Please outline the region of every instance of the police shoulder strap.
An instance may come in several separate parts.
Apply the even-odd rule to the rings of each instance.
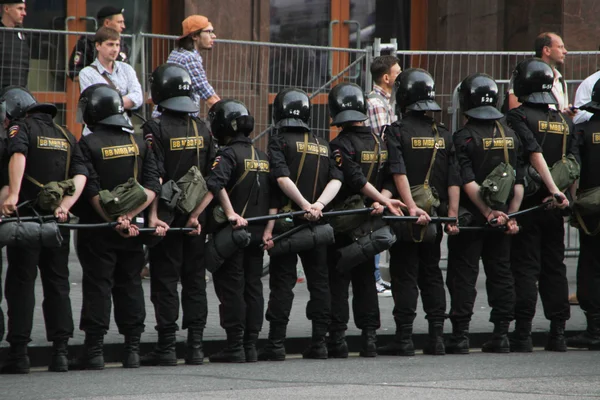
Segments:
[[[380,166],[381,160],[381,153],[379,137],[371,132],[371,134],[374,139],[375,143],[374,154],[377,154],[377,158],[372,160],[371,159],[371,163],[367,176],[367,181],[370,182],[370,179],[372,175],[375,164],[378,164],[378,168]]]
[[[566,154],[567,138],[569,134],[570,133],[568,124],[561,113],[559,111],[559,115],[562,121],[562,125],[564,126],[563,134],[562,149],[562,157],[563,163],[566,157]],[[550,127],[546,128],[549,129],[549,128]]]
[[[424,184],[425,188],[429,186],[429,181],[430,177],[435,161],[437,153],[439,146],[440,137],[437,125],[434,121],[432,124],[432,129],[434,133],[434,145],[432,157],[430,161],[429,167],[425,178]]]
[[[238,185],[245,179],[249,172],[249,171],[246,167],[245,170],[243,174],[238,179],[233,186],[228,192],[228,194],[231,194]],[[255,149],[254,151],[254,146],[251,145],[252,156],[252,160],[254,160],[254,155]]]
[[[138,170],[138,160],[139,148],[134,139],[133,134],[129,133],[130,140],[133,146],[134,156],[134,168],[133,175],[134,173],[134,178],[137,182]]]
[[[199,145],[199,136],[197,124],[195,120],[190,116],[189,118],[193,127],[195,138],[196,151],[197,159],[197,164],[198,170],[202,173],[200,169]]]
[[[315,141],[317,145],[317,166],[314,179],[313,186],[313,191],[311,201],[313,204],[316,200],[316,192],[319,175],[320,165],[321,161],[320,146],[319,141],[317,137],[315,137]]]
[[[61,133],[65,138],[67,142],[67,155],[65,172],[65,176],[64,180],[67,180],[69,176],[70,165],[71,159],[71,147],[72,145],[71,140],[64,129],[58,124],[54,123],[55,126]],[[24,177],[29,181],[42,189],[45,185],[41,183],[37,180],[25,172]]]
[[[243,218],[247,209],[252,193],[255,184],[259,178],[258,177],[260,167],[261,166],[257,165],[256,170],[256,175],[252,185],[249,191],[247,200],[240,215]],[[251,152],[252,162],[254,166],[255,158],[255,149],[253,145],[251,145]],[[246,168],[245,175],[247,175],[248,170]]]
[[[499,131],[503,141],[503,146],[505,162],[508,166],[510,164],[509,161],[508,149],[507,145],[506,140],[504,129],[501,123],[499,123],[496,119],[495,123],[498,128]],[[493,143],[493,138],[492,140],[492,145]]]

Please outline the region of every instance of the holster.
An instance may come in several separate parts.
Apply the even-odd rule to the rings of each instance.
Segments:
[[[328,224],[322,225],[310,225],[288,237],[276,241],[274,246],[269,252],[270,256],[273,257],[291,253],[295,254],[301,252],[310,250],[318,246],[333,244],[335,241],[333,228]]]
[[[218,270],[225,261],[227,259],[232,256],[235,252],[248,246],[251,240],[251,234],[245,229],[240,229],[234,230],[231,225],[228,225],[216,233],[211,235],[211,237],[206,244],[205,251],[205,262],[206,268],[209,272],[213,273]]]

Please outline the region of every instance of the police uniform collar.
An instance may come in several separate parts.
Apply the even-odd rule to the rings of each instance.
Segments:
[[[235,143],[247,143],[251,144],[252,143],[252,139],[248,137],[242,135],[238,135],[238,136],[233,137],[229,143],[226,145],[232,145]]]
[[[367,126],[350,126],[343,129],[342,133],[366,133],[370,134],[372,132],[371,127]]]

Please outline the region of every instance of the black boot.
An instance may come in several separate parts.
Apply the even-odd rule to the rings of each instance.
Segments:
[[[377,354],[381,355],[404,356],[415,356],[414,344],[412,338],[413,324],[401,324],[396,327],[395,337],[393,341],[387,345],[377,348]]]
[[[140,357],[140,365],[145,366],[177,366],[177,360],[175,348],[176,346],[176,337],[175,332],[158,332],[158,341],[153,351]]]
[[[445,349],[447,354],[469,354],[469,321],[464,321],[456,322],[452,321],[453,330],[452,335],[448,339],[445,344]]]
[[[245,354],[246,362],[258,362],[258,355],[256,345],[258,340],[259,332],[251,331],[246,331],[244,338],[244,350]]]
[[[269,330],[268,341],[264,348],[258,352],[258,361],[284,361],[286,357],[286,353],[284,345],[286,334],[286,330],[287,326],[278,324],[271,323]]]
[[[48,370],[54,372],[68,372],[68,340],[58,340],[53,342],[53,349],[51,361]]]
[[[443,337],[444,320],[429,320],[428,323],[429,326],[428,339],[426,346],[423,349],[423,353],[429,355],[446,355]]]
[[[185,362],[188,365],[202,365],[204,360],[203,343],[203,329],[194,329],[188,328],[187,340]]]
[[[587,330],[573,337],[567,338],[567,343],[568,347],[581,348],[587,348],[590,350],[600,350],[600,314],[596,314],[586,313],[587,325]]]
[[[552,320],[550,326],[550,332],[549,336],[548,341],[544,349],[548,351],[563,352],[567,352],[567,343],[564,335],[565,331],[565,327],[566,321],[562,320]]]
[[[105,366],[103,354],[103,343],[104,335],[95,335],[86,333],[82,352],[78,358],[69,361],[69,370],[103,370]]]
[[[377,357],[377,348],[376,344],[377,340],[376,331],[375,329],[363,329],[361,336],[361,349],[359,353],[360,357]]]
[[[241,330],[233,330],[227,331],[227,344],[226,348],[217,353],[210,356],[209,358],[210,362],[219,363],[217,362],[228,363],[243,363],[246,361],[244,347],[244,332]]]
[[[348,348],[347,343],[345,337],[345,330],[341,331],[330,331],[327,343],[327,348],[328,358],[348,358]]]
[[[7,361],[0,369],[0,374],[28,374],[30,371],[30,362],[29,358],[27,354],[27,344],[11,344]]]
[[[325,338],[327,331],[328,326],[326,324],[312,323],[312,338],[310,346],[303,352],[303,358],[308,359],[328,359],[328,353]]]
[[[515,329],[509,339],[511,352],[532,352],[533,348],[531,334],[532,326],[532,322],[529,320],[517,320],[515,323]]]
[[[494,328],[493,335],[490,341],[484,343],[482,347],[482,351],[488,353],[510,353],[510,345],[508,337],[508,333],[510,321],[499,321],[494,324]]]
[[[124,351],[122,364],[123,368],[140,368],[140,358],[139,354],[140,340],[141,339],[140,335],[126,335],[124,345]]]

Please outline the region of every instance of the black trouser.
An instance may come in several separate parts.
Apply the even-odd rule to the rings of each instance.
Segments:
[[[510,268],[510,253],[511,237],[501,232],[462,232],[456,236],[449,236],[448,240],[449,256],[446,283],[450,294],[451,302],[450,319],[454,322],[470,322],[477,293],[476,284],[479,272],[479,260],[482,259],[486,278],[486,288],[488,300],[488,304],[491,308],[490,317],[491,322],[512,321],[515,301],[514,281]]]
[[[111,229],[92,233],[80,231],[78,242],[78,252],[83,272],[83,301],[81,314],[80,329],[91,335],[105,335],[109,328],[112,302],[114,300],[114,318],[120,334],[127,335],[140,335],[144,331],[145,309],[144,295],[140,275],[145,263],[144,251],[140,238],[123,238]]]
[[[380,325],[380,313],[374,275],[375,268],[374,257],[370,260],[355,266],[351,271],[343,274],[337,270],[336,265],[339,258],[337,250],[352,243],[336,236],[336,243],[328,248],[329,283],[331,294],[331,316],[330,331],[337,331],[346,330],[349,319],[349,307],[348,303],[350,282],[352,285],[353,296],[352,303],[353,313],[356,326],[360,329],[378,329]]]
[[[577,271],[577,296],[581,309],[586,312],[592,314],[600,314],[600,235],[592,236],[588,236],[580,228],[580,247]]]
[[[511,265],[515,281],[516,298],[515,315],[516,320],[532,320],[535,314],[538,294],[538,288],[544,311],[545,317],[549,320],[566,320],[570,318],[570,306],[568,300],[568,283],[564,261],[564,222],[559,210],[550,210],[532,212],[521,216],[518,221],[522,227],[520,233],[512,239]]]
[[[182,329],[204,330],[208,313],[207,304],[204,259],[204,247],[206,235],[194,236],[177,233],[172,233],[166,235],[158,244],[150,248],[151,285],[151,300],[154,306],[157,324],[156,330],[160,332],[172,333],[178,330],[177,321],[179,317],[180,302],[178,291],[178,282],[181,281],[181,304],[183,312]],[[171,226],[183,226],[176,223]]]
[[[305,252],[298,253],[302,262],[310,297],[306,307],[306,317],[314,323],[328,325],[330,321],[330,297],[327,261],[327,246],[322,245]],[[293,290],[297,281],[297,254],[292,253],[270,258],[270,292],[266,318],[270,322],[274,324],[287,325],[292,306],[294,295]]]
[[[5,329],[4,314],[1,306],[3,293],[2,278],[3,263],[2,258],[2,248],[0,248],[0,340],[1,342],[4,337]]]
[[[258,333],[262,328],[264,307],[262,276],[264,251],[255,243],[251,243],[247,248],[238,251],[224,262],[224,263],[213,275],[215,290],[220,303],[219,308],[221,326],[227,331],[245,330]]]
[[[397,241],[390,250],[390,266],[391,284],[394,303],[393,316],[397,325],[404,324],[412,324],[416,316],[417,303],[420,289],[425,314],[428,320],[445,320],[446,302],[444,284],[439,262],[441,257],[440,250],[440,245],[442,238],[442,232],[440,227],[435,241],[430,243],[420,243]]]
[[[31,336],[35,303],[35,282],[39,267],[44,295],[42,306],[46,328],[46,336],[48,341],[66,340],[72,337],[74,328],[70,298],[69,270],[68,266],[69,258],[70,238],[68,230],[60,230],[64,240],[60,248],[27,247],[7,247],[8,266],[5,285],[5,294],[7,303],[8,327],[7,341],[12,344],[25,344],[31,341]]]

